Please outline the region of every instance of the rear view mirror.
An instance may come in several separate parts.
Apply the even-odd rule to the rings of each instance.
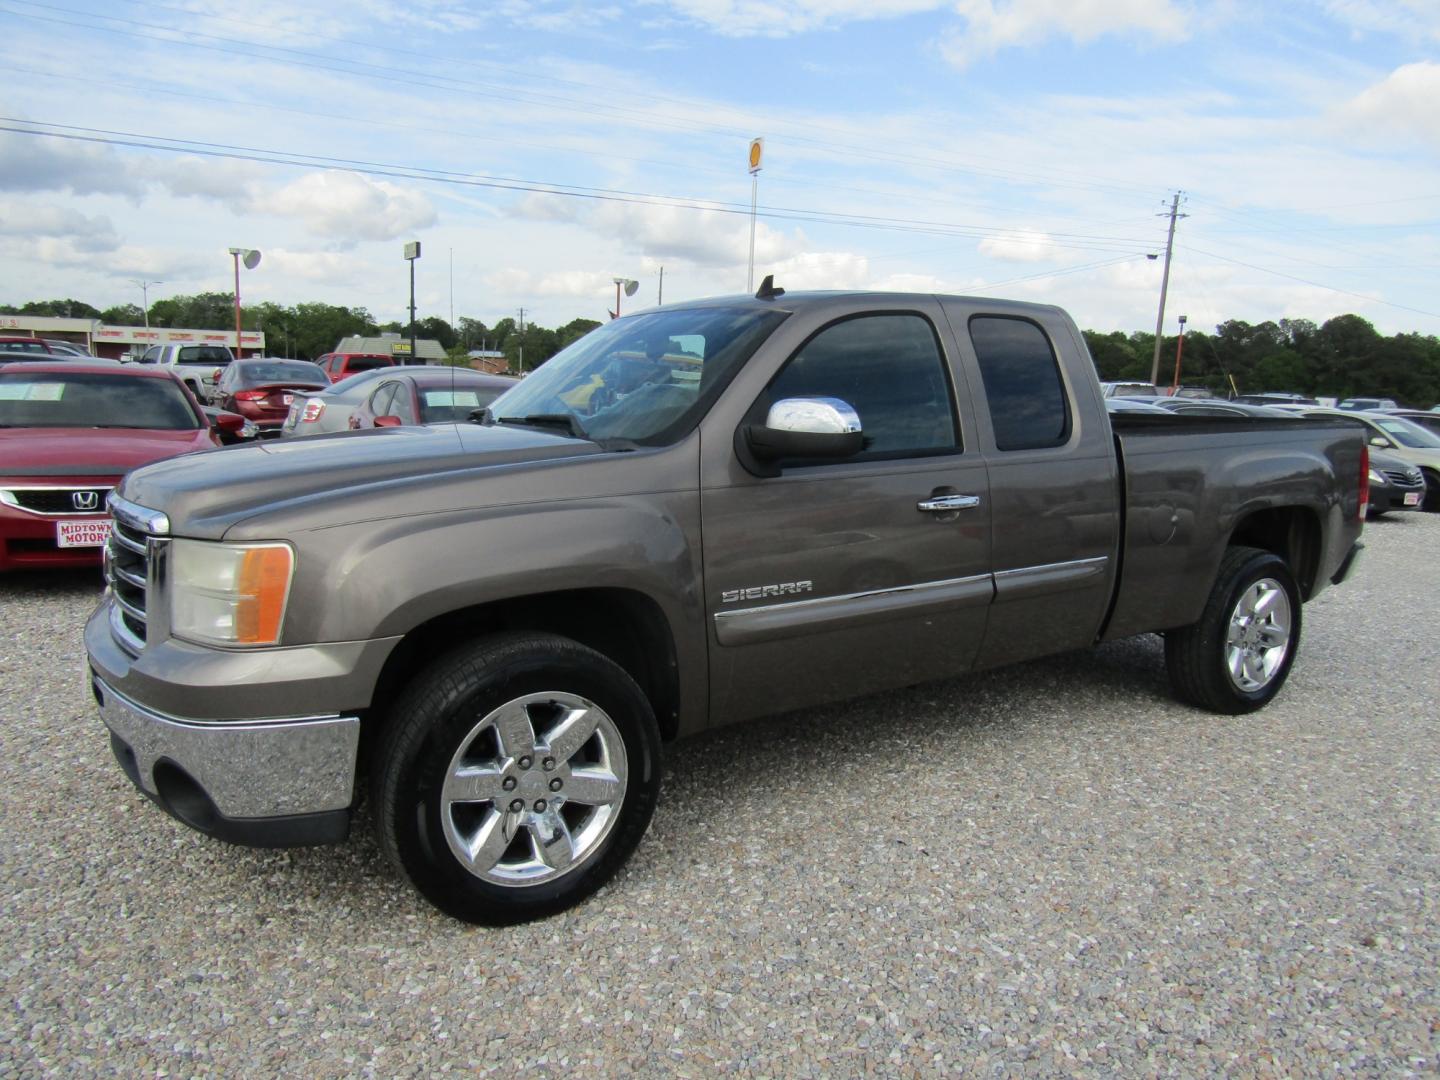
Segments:
[[[786,458],[808,458],[837,459],[851,456],[863,450],[864,438],[858,413],[846,402],[835,397],[785,398],[770,406],[764,425],[746,425],[745,440],[750,453],[759,461],[771,462]]]
[[[390,428],[402,426],[402,422],[400,417],[392,415],[377,416],[374,421],[374,426],[378,428]]]
[[[238,436],[246,424],[246,418],[239,414],[227,411],[216,411],[213,416],[212,426],[216,431],[233,436]]]
[[[1370,445],[1379,448],[1388,448],[1392,445],[1388,439],[1378,436],[1370,438]]]

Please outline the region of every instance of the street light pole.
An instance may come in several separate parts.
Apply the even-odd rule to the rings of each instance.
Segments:
[[[752,190],[749,247],[749,257],[746,292],[753,291],[753,279],[758,192],[758,174],[761,169],[763,150],[763,138],[756,138],[751,141],[749,152],[749,171],[752,178]]]
[[[415,263],[421,255],[421,245],[419,241],[413,241],[404,244],[404,258],[409,262],[410,274],[409,332],[410,346],[410,363],[414,364],[417,359],[416,332],[415,281]]]
[[[1187,316],[1182,314],[1178,318],[1180,330],[1178,338],[1174,377],[1172,388],[1172,397],[1179,387],[1181,372],[1181,363]]]
[[[242,336],[240,286],[240,268],[242,260],[246,269],[254,269],[260,262],[261,254],[258,250],[235,247],[228,248],[234,262],[234,296],[236,341],[235,358],[240,359],[242,352]]]
[[[142,290],[142,297],[144,325],[147,330],[149,329],[148,312],[148,286],[163,284],[163,281],[152,281],[136,279],[131,279],[133,284],[138,285]]]

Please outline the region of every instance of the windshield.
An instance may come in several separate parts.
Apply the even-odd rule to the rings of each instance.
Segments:
[[[657,311],[614,320],[573,343],[495,401],[490,410],[493,421],[525,423],[528,417],[550,425],[563,420],[572,432],[596,441],[617,440],[643,445],[667,445],[687,433],[719,390],[789,313],[767,309],[708,307]]]
[[[257,362],[248,360],[241,363],[240,372],[240,380],[247,385],[276,382],[297,382],[320,386],[328,385],[328,380],[323,371],[316,365],[303,361],[290,361],[270,360]]]
[[[161,379],[118,375],[43,372],[45,373],[0,373],[0,427],[92,427],[161,430],[193,430],[201,426],[181,387],[169,378]]]
[[[1374,419],[1373,423],[1401,445],[1413,448],[1440,448],[1440,437],[1412,422],[1398,418]]]
[[[205,365],[215,367],[222,367],[227,366],[231,363],[232,357],[228,348],[220,346],[191,346],[178,349],[175,363],[183,365]]]

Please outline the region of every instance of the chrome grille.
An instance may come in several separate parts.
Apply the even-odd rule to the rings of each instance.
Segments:
[[[111,490],[109,485],[83,485],[81,486],[23,487],[10,488],[0,491],[0,502],[37,514],[72,516],[79,514],[99,514],[105,511],[106,499]]]
[[[1391,484],[1401,487],[1420,487],[1423,477],[1417,472],[1412,472],[1405,470],[1385,470],[1384,475]]]
[[[112,529],[104,551],[104,570],[112,602],[110,621],[112,633],[122,647],[136,656],[144,647],[149,626],[148,599],[154,576],[151,560],[169,527],[165,517],[128,502],[112,494],[109,501]]]

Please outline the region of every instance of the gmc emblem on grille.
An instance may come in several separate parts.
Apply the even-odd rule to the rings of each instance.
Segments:
[[[95,490],[73,491],[71,495],[73,508],[79,511],[92,511],[98,508],[99,502],[99,495]]]

